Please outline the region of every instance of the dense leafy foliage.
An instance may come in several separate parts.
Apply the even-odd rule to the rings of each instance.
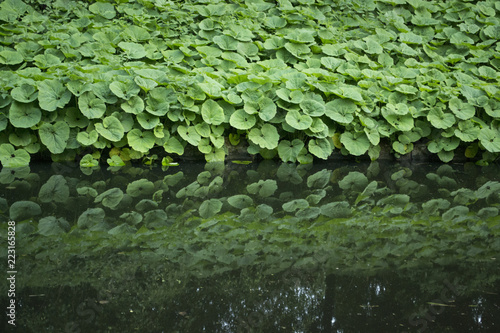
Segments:
[[[0,144],[9,145],[0,150],[0,160],[4,166],[25,165],[32,154],[48,152],[55,161],[68,160],[91,153],[97,162],[102,151],[110,152],[111,164],[147,156],[184,153],[187,145],[196,147],[209,161],[224,160],[228,148],[224,138],[237,137],[248,143],[248,152],[268,158],[280,157],[283,161],[309,163],[315,158],[327,159],[337,147],[345,155],[379,157],[382,142],[398,156],[411,153],[416,144],[424,144],[443,161],[451,161],[458,150],[470,158],[477,157],[487,162],[495,159],[500,151],[499,31],[500,5],[496,0],[470,1],[313,0],[245,1],[192,0],[179,2],[156,0],[90,2],[63,0],[44,2],[28,0],[5,0],[0,5]]]

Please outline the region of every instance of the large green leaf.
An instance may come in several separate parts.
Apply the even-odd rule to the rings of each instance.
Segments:
[[[353,114],[357,108],[356,104],[352,101],[347,99],[336,99],[332,101],[325,104],[325,115],[331,119],[337,122],[345,124],[351,123],[354,119]]]
[[[306,114],[302,114],[298,111],[296,110],[292,110],[287,113],[287,114],[285,118],[287,124],[291,126],[293,128],[299,130],[303,130],[307,129],[311,126],[312,122],[312,118],[308,115]]]
[[[33,103],[26,104],[15,101],[13,101],[9,110],[9,120],[11,124],[15,127],[20,128],[29,128],[38,124],[41,119],[42,114],[40,109]]]
[[[103,137],[111,141],[116,142],[122,139],[124,135],[124,129],[121,123],[118,119],[113,116],[110,116],[103,119],[102,123],[95,124],[95,128],[98,133]]]
[[[22,149],[16,149],[10,144],[4,144],[6,143],[0,145],[0,161],[4,168],[16,168],[25,166],[29,165],[30,159],[30,155],[26,150]]]
[[[486,127],[482,128],[479,134],[479,139],[481,143],[485,148],[488,151],[497,153],[500,152],[500,132],[499,128],[493,129]]]
[[[28,103],[32,102],[37,99],[38,95],[38,91],[36,87],[32,85],[28,84],[22,84],[22,85],[11,90],[11,95],[14,100],[20,102],[24,103]]]
[[[231,115],[229,121],[231,126],[237,129],[242,130],[247,130],[253,127],[256,123],[256,119],[254,115],[249,114],[245,111],[242,109],[238,109]]]
[[[224,122],[225,119],[224,110],[217,102],[210,99],[204,102],[201,108],[201,112],[203,120],[207,123],[209,124],[218,125]]]
[[[255,144],[262,148],[270,149],[274,149],[278,146],[279,136],[277,129],[273,125],[265,123],[261,128],[252,128],[248,135],[248,139]]]
[[[322,159],[327,159],[331,154],[333,150],[330,143],[327,139],[321,138],[317,139],[311,139],[308,144],[308,149],[310,153]]]
[[[138,129],[134,129],[127,133],[127,139],[130,146],[135,150],[140,152],[147,153],[154,145],[155,141],[155,137],[153,133],[149,131],[142,131]]]
[[[38,131],[40,138],[41,142],[46,146],[51,153],[55,154],[59,154],[63,153],[66,147],[68,139],[69,139],[70,129],[66,122],[59,121],[54,124],[45,123],[41,126]]]
[[[79,108],[83,115],[90,119],[94,119],[101,118],[104,114],[106,110],[106,105],[104,101],[100,98],[96,96],[93,92],[89,91],[82,94],[78,99],[78,104]]]
[[[49,111],[54,111],[58,108],[64,107],[70,100],[72,95],[70,91],[58,80],[45,80],[38,83],[38,98],[40,107],[44,110]]]
[[[287,140],[281,140],[278,146],[278,152],[279,156],[283,162],[292,162],[292,163],[296,162],[298,156],[300,152],[304,146],[304,142],[299,139],[295,139],[291,141],[291,142]]]
[[[365,133],[363,132],[355,132],[353,133],[349,132],[345,132],[341,134],[340,141],[349,152],[355,156],[359,156],[365,154],[368,150],[370,146],[370,142]]]
[[[144,109],[144,101],[138,96],[132,96],[131,98],[125,101],[120,105],[123,110],[128,113],[134,114],[138,114],[142,112]]]

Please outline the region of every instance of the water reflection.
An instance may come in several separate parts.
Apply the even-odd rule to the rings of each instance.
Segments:
[[[277,332],[488,331],[498,327],[500,274],[497,257],[500,252],[499,229],[500,185],[498,167],[416,165],[409,167],[376,163],[347,165],[317,164],[313,166],[266,163],[255,165],[194,164],[170,169],[127,167],[83,171],[54,163],[51,171],[44,168],[1,169],[0,204],[3,240],[6,236],[6,221],[16,220],[18,256],[18,323],[27,332],[113,332],[117,331],[172,332]],[[6,295],[5,285],[1,285],[1,296]],[[0,251],[6,257],[5,246]]]

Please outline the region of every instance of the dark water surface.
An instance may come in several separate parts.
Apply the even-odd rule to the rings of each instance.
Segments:
[[[35,165],[30,168],[1,169],[0,176],[1,259],[6,263],[0,298],[5,313],[0,320],[1,332],[359,332],[500,332],[500,168],[496,166],[422,164],[406,166],[395,164],[348,164],[320,163],[309,165],[278,164],[266,161],[259,164],[187,164],[171,168],[147,167],[99,168],[82,170],[63,164]],[[13,267],[8,267],[8,223],[16,227],[15,244],[16,260]],[[8,322],[9,304],[15,303],[15,330]],[[13,274],[15,278],[14,296],[9,278]]]

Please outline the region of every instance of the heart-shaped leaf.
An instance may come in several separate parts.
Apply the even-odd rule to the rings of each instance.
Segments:
[[[117,141],[121,140],[124,135],[124,129],[121,123],[118,119],[113,116],[109,116],[104,118],[102,123],[95,124],[95,128],[98,133],[103,137],[113,142],[117,142]]]
[[[13,101],[9,110],[9,120],[14,127],[21,128],[29,128],[38,124],[41,119],[42,114],[40,109],[33,103],[26,104],[15,101]]]
[[[41,142],[48,148],[51,153],[55,154],[59,154],[63,153],[66,147],[68,139],[69,139],[70,129],[66,122],[59,121],[54,124],[45,123],[41,126],[38,131]]]
[[[127,133],[127,139],[130,146],[135,150],[143,153],[147,153],[154,145],[155,141],[155,137],[153,133],[149,131],[142,131],[138,129],[134,129]]]

